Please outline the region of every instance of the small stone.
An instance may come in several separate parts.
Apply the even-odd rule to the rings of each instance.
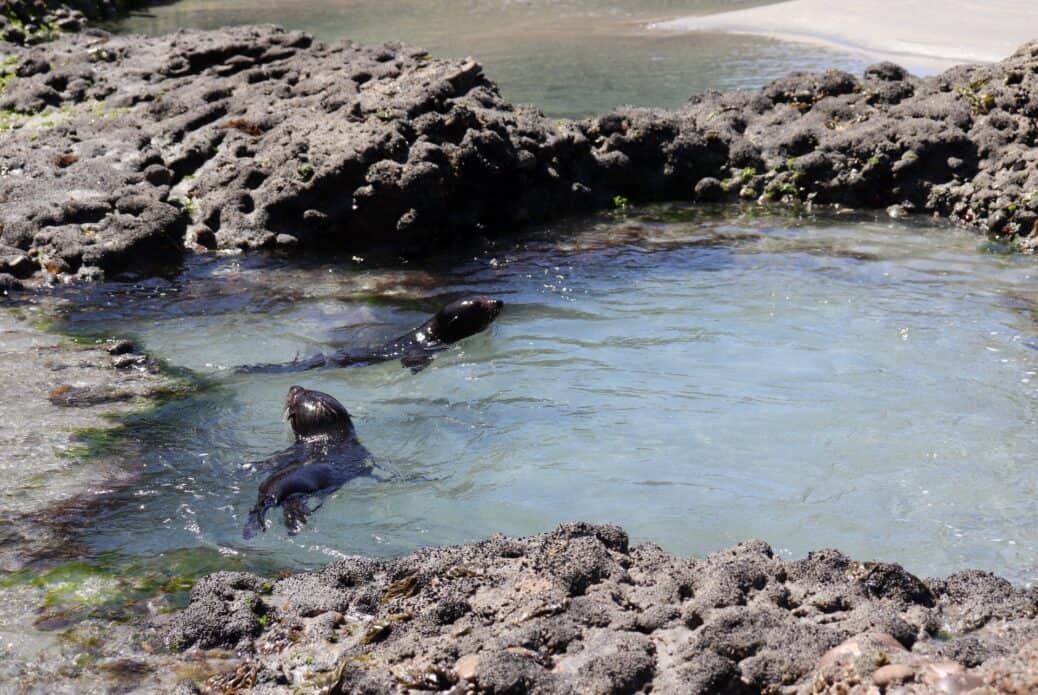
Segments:
[[[902,683],[912,679],[916,671],[911,667],[904,664],[889,664],[878,669],[873,673],[872,677],[873,683],[881,688],[885,688],[893,684]]]
[[[292,235],[284,233],[279,233],[274,240],[278,247],[290,247],[297,246],[299,242],[298,238]]]
[[[869,632],[845,641],[823,654],[818,661],[818,668],[823,668],[837,662],[852,660],[862,655],[869,649],[881,650],[888,652],[905,652],[905,648],[894,637],[887,633],[877,632]]]
[[[44,269],[49,273],[56,275],[67,273],[71,270],[70,264],[61,258],[55,257],[47,259],[43,265]]]
[[[25,278],[31,276],[37,267],[28,256],[24,254],[20,254],[0,258],[0,272],[5,272],[10,274],[17,278]]]
[[[908,210],[906,210],[904,205],[892,205],[887,208],[887,214],[891,217],[896,220],[900,219],[903,217],[908,217]]]
[[[0,293],[5,294],[10,291],[23,289],[23,285],[18,279],[7,273],[0,273]]]
[[[949,695],[959,695],[970,692],[983,686],[984,682],[982,678],[976,674],[965,672],[947,675],[933,682],[933,687],[937,692]]]
[[[16,68],[15,73],[18,77],[28,77],[39,74],[44,74],[50,71],[51,67],[47,61],[30,57],[22,61]]]
[[[864,77],[887,81],[901,81],[907,78],[907,73],[904,68],[896,64],[889,62],[881,62],[867,67],[864,73]]]
[[[3,39],[12,43],[21,44],[25,42],[26,36],[22,30],[16,27],[12,26],[6,29],[3,34]]]
[[[471,681],[475,679],[477,670],[480,660],[479,654],[470,654],[459,658],[455,664],[454,671],[459,679]]]
[[[65,384],[55,388],[49,393],[48,398],[53,405],[64,407],[84,407],[132,399],[131,393],[113,388],[98,386],[73,386]]]
[[[832,664],[848,658],[852,659],[862,654],[862,649],[857,640],[852,638],[847,640],[824,653],[820,658],[817,665],[820,670]]]
[[[927,664],[924,669],[921,675],[921,680],[930,685],[934,685],[938,681],[950,675],[959,674],[964,671],[964,667],[959,663],[952,661],[941,661]]]
[[[79,268],[75,274],[77,279],[85,281],[96,282],[104,279],[104,272],[100,267],[91,265],[84,265]]]
[[[112,364],[116,369],[125,369],[133,367],[144,367],[147,363],[147,357],[143,355],[127,354],[121,354],[123,355],[118,355],[113,359]]]
[[[153,185],[159,186],[171,183],[172,179],[172,171],[160,164],[151,164],[143,172],[146,180]]]
[[[202,225],[194,228],[189,233],[190,239],[196,244],[210,250],[217,248],[217,241],[215,232],[207,226]]]
[[[79,19],[72,17],[69,17],[58,20],[55,25],[62,31],[67,32],[79,32],[82,28],[82,24]]]
[[[120,339],[114,341],[109,344],[107,349],[110,355],[121,355],[134,352],[134,346],[131,341],[124,339]]]
[[[716,202],[721,200],[725,194],[721,183],[717,178],[707,177],[700,180],[695,186],[694,191],[696,200],[704,202]]]

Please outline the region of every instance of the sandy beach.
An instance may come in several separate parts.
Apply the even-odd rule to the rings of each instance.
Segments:
[[[654,30],[676,32],[713,31],[763,35],[788,40],[825,45],[896,61],[916,71],[939,70],[962,62],[992,62],[1005,58],[1024,42],[1038,37],[1038,4],[1030,0],[993,0],[985,2],[974,0],[872,0],[868,2],[860,0],[794,0],[767,6],[703,16],[684,17],[650,25]]]

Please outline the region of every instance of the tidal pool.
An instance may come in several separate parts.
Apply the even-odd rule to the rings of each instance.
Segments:
[[[77,535],[90,552],[146,556],[191,547],[293,567],[315,566],[341,554],[400,554],[422,545],[471,541],[492,533],[531,534],[576,519],[623,524],[638,541],[651,540],[678,554],[702,554],[751,537],[764,538],[789,555],[832,545],[859,559],[895,561],[924,576],[980,566],[1021,582],[1038,579],[1038,471],[1032,463],[1038,440],[1038,326],[1034,323],[1036,259],[998,252],[979,235],[926,222],[907,223],[875,218],[803,218],[658,206],[560,223],[517,239],[473,249],[463,258],[423,261],[421,270],[367,259],[302,262],[260,256],[193,259],[178,277],[75,289],[62,328],[85,335],[129,335],[170,366],[203,376],[199,393],[129,421],[127,435],[135,442],[137,482],[100,500]],[[240,532],[262,476],[245,465],[288,446],[289,428],[280,420],[285,392],[293,383],[328,392],[343,401],[379,467],[376,477],[354,480],[329,497],[300,534],[289,537],[276,510],[268,533],[245,543]],[[455,345],[417,375],[395,363],[283,375],[233,374],[236,364],[287,360],[347,345],[374,344],[412,328],[444,302],[471,291],[503,298],[505,309],[490,330]]]
[[[476,56],[510,102],[535,104],[551,117],[582,117],[600,114],[620,104],[676,108],[692,94],[708,90],[758,87],[793,70],[845,69],[859,75],[870,60],[860,55],[755,37],[705,33],[688,36],[674,36],[645,29],[653,19],[744,8],[768,3],[760,0],[642,0],[622,3],[612,0],[295,0],[181,0],[169,5],[150,8],[116,24],[116,30],[150,34],[166,34],[182,27],[205,28],[268,22],[308,32],[323,40],[350,39],[365,43],[402,41],[423,47],[438,57]]]

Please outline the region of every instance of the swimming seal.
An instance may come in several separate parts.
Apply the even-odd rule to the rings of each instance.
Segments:
[[[239,373],[286,373],[328,367],[358,366],[397,359],[405,366],[416,372],[428,365],[434,354],[445,349],[451,344],[485,330],[501,311],[504,302],[485,296],[476,295],[454,301],[441,308],[436,314],[417,328],[374,349],[341,350],[330,355],[319,354],[311,358],[284,363],[264,364],[238,367],[235,371]]]
[[[330,494],[353,478],[370,473],[370,453],[359,443],[350,415],[339,401],[325,393],[292,385],[286,399],[285,418],[291,426],[295,437],[295,444],[255,466],[272,470],[259,487],[257,503],[249,512],[242,534],[246,540],[265,530],[265,514],[273,507],[282,506],[285,525],[290,535],[297,533],[314,510],[307,505],[308,498]]]

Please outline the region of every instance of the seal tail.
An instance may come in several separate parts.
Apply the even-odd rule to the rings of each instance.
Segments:
[[[245,540],[249,540],[258,534],[266,532],[265,519],[265,515],[270,506],[260,504],[250,510],[242,535]]]
[[[244,365],[235,367],[234,373],[239,374],[250,374],[255,373],[272,374],[297,372],[320,368],[326,366],[328,361],[324,354],[318,354],[313,357],[302,360],[297,359],[290,362],[282,363],[274,363],[251,365]]]

